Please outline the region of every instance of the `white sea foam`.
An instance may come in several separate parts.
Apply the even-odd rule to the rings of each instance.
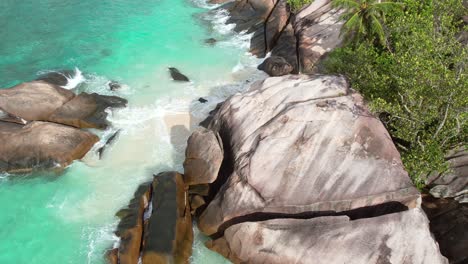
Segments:
[[[66,85],[61,87],[67,89],[72,89],[76,88],[79,84],[85,81],[85,78],[79,68],[75,67],[73,76],[69,76],[65,75],[64,76],[67,80],[68,81]]]

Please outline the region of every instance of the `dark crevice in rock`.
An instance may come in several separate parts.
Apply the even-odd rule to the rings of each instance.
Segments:
[[[377,217],[389,214],[396,213],[408,210],[408,207],[400,202],[393,201],[377,205],[362,207],[346,211],[339,212],[331,211],[314,211],[297,214],[273,213],[263,212],[259,212],[237,217],[234,218],[225,222],[218,228],[218,232],[211,236],[212,239],[216,239],[220,238],[224,235],[224,231],[231,226],[245,222],[259,222],[268,220],[284,218],[299,219],[308,219],[327,216],[348,216],[352,220]]]
[[[224,157],[217,178],[214,182],[210,184],[210,188],[209,193],[207,197],[205,197],[206,205],[208,205],[214,198],[218,192],[227,181],[231,175],[234,170],[234,164],[233,162],[234,158],[232,149],[229,140],[231,138],[229,130],[222,124],[218,132],[221,138],[224,151]]]
[[[270,18],[274,12],[278,5],[281,1],[282,0],[277,0],[272,9],[266,18],[263,26],[264,34],[264,49],[265,47],[264,53],[265,55],[271,50],[268,43],[267,30],[268,23]],[[273,44],[272,46],[274,46]]]

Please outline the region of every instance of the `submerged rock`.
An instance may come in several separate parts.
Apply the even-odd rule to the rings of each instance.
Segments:
[[[174,81],[188,82],[190,81],[188,77],[181,73],[178,69],[171,67],[169,68],[170,74],[171,76]]]
[[[215,45],[217,41],[215,38],[207,38],[209,39],[205,39],[204,43],[210,45]]]
[[[200,216],[199,227],[205,234],[212,235],[221,231],[237,221],[245,221],[263,214],[308,215],[327,214],[352,211],[361,208],[369,208],[370,212],[361,212],[367,215],[402,210],[416,205],[419,193],[414,187],[403,167],[400,156],[382,123],[366,110],[361,96],[351,91],[343,77],[323,76],[288,75],[281,77],[273,77],[253,86],[246,93],[234,95],[223,104],[211,123],[209,128],[219,133],[222,139],[225,153],[232,158],[225,162],[230,169],[217,176],[225,181],[217,194]]]
[[[35,121],[25,125],[0,121],[0,142],[2,142],[0,149],[0,172],[19,173],[24,173],[42,169],[64,168],[70,164],[73,160],[80,159],[84,156],[99,139],[92,133],[59,124]]]
[[[276,219],[258,222],[246,222],[231,226],[224,232],[224,237],[208,243],[208,246],[237,263],[267,263],[271,264],[294,263],[308,263],[312,260],[316,264],[343,263],[351,264],[374,263],[421,263],[447,263],[446,259],[439,253],[438,248],[428,229],[428,221],[421,209],[413,209],[405,212],[390,214],[378,217],[351,221],[348,216],[322,217],[310,219]]]
[[[187,189],[183,181],[183,176],[175,172],[164,172],[155,176],[152,183],[148,183],[141,185],[135,193],[134,197],[127,208],[121,210],[117,214],[121,219],[116,233],[121,240],[117,253],[115,249],[109,250],[107,255],[113,257],[107,257],[110,263],[114,263],[114,255],[118,256],[116,262],[120,264],[129,264],[188,263],[192,248],[193,235],[190,209],[188,206],[188,198]]]
[[[258,66],[258,69],[264,71],[271,76],[281,76],[286,75],[292,72],[293,71],[293,67],[282,57],[275,56],[271,56],[266,59],[263,63]]]
[[[55,111],[54,113],[49,116],[47,120],[80,128],[92,128],[105,129],[108,125],[106,109],[110,107],[115,108],[125,107],[127,103],[127,100],[114,96],[105,96],[94,93],[90,94],[86,93],[81,93]]]
[[[205,103],[209,101],[205,99],[206,98],[201,97],[197,100],[201,103]]]

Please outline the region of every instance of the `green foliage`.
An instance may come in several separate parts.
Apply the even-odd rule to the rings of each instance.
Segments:
[[[373,41],[366,41],[353,45],[348,45],[331,53],[325,64],[328,72],[346,75],[351,81],[353,88],[361,92],[367,100],[372,111],[381,118],[401,152],[404,165],[417,186],[422,188],[426,177],[430,172],[448,169],[444,157],[448,150],[459,144],[466,145],[468,132],[467,120],[468,96],[468,52],[467,47],[456,41],[456,36],[462,29],[460,19],[465,11],[460,0],[421,1],[415,0],[404,0],[405,12],[392,12],[387,16],[388,40],[389,46],[388,50],[375,45]]]
[[[381,2],[381,0],[333,0],[332,2],[335,7],[344,9],[345,11],[341,18],[345,21],[342,28],[342,32],[347,40],[350,40],[351,42],[358,43],[364,40],[368,40],[372,42],[377,41],[381,46],[386,47],[387,45],[386,35],[384,28],[385,15],[390,12],[397,10],[402,7],[402,3],[390,2]]]
[[[307,5],[313,2],[313,0],[287,0],[287,4],[288,4],[292,12],[296,12],[306,5]]]

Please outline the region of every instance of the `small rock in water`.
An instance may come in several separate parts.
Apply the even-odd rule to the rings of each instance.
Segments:
[[[188,77],[183,74],[177,69],[173,67],[170,67],[169,69],[171,76],[172,77],[174,81],[188,82],[190,81]]]
[[[120,132],[120,130],[117,130],[106,142],[104,146],[103,146],[97,150],[99,157],[99,159],[102,159],[102,154],[103,156],[104,151],[115,139],[119,134]]]
[[[102,49],[101,51],[101,55],[105,57],[107,57],[111,55],[112,54],[112,50],[108,49]]]
[[[205,103],[209,101],[201,97],[197,100],[201,103]]]
[[[121,84],[115,81],[111,81],[107,83],[109,84],[108,85],[110,89],[110,90],[114,91],[120,89],[122,87]]]
[[[214,38],[207,38],[209,39],[205,39],[205,44],[213,45],[218,41]]]

